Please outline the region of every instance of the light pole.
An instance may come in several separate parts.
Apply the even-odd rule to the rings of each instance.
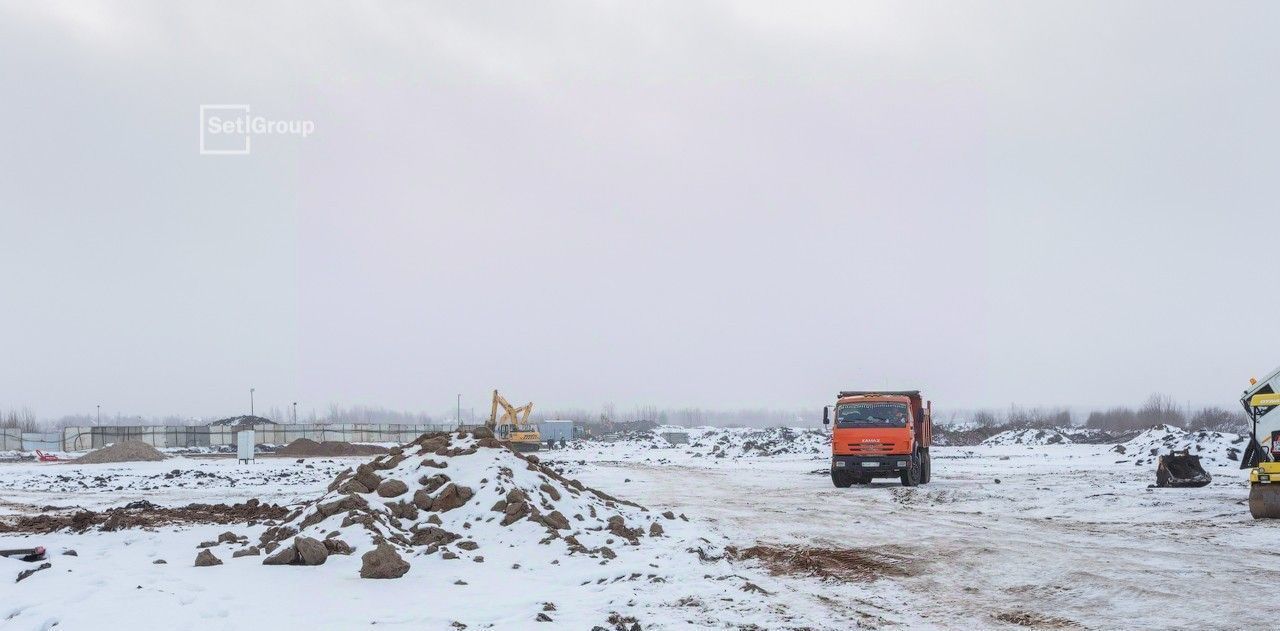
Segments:
[[[456,418],[458,427],[461,427],[462,423],[460,408],[461,394],[457,394],[457,414]]]
[[[293,402],[292,404],[293,410],[293,424],[297,425],[297,402]]]
[[[96,406],[96,417],[95,426],[100,426],[100,408],[101,408],[100,404]]]
[[[254,396],[255,388],[250,388],[251,401],[251,405],[250,416],[254,416]]]

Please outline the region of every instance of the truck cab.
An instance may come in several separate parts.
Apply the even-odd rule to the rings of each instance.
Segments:
[[[845,488],[855,484],[867,484],[874,478],[898,478],[905,487],[929,482],[931,475],[929,448],[931,440],[931,402],[924,402],[918,390],[905,391],[841,391],[837,396],[835,405],[824,407],[823,423],[831,427],[832,447],[831,478],[836,487]]]

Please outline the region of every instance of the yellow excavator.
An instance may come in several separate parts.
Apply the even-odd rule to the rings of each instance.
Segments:
[[[1255,518],[1280,518],[1280,412],[1275,411],[1280,405],[1280,368],[1261,381],[1250,379],[1250,388],[1244,391],[1240,401],[1251,421],[1250,440],[1241,459],[1241,469],[1249,468],[1250,491],[1248,503],[1251,515]]]
[[[541,437],[537,426],[528,421],[533,406],[531,402],[517,408],[505,399],[498,391],[494,389],[490,420],[486,424],[498,440],[505,442],[514,450],[522,452],[538,451],[541,447]],[[503,411],[501,417],[497,414],[500,406]]]

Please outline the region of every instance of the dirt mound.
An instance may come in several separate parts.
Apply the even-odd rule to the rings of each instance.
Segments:
[[[280,519],[287,515],[289,509],[272,504],[263,504],[254,498],[240,504],[190,504],[184,507],[172,508],[159,507],[145,501],[136,502],[101,512],[82,510],[60,514],[44,514],[32,516],[0,516],[0,533],[48,533],[64,530],[81,532],[96,528],[102,531],[184,524],[227,524]]]
[[[1159,425],[1146,430],[1131,440],[1113,447],[1111,451],[1134,459],[1134,464],[1138,466],[1150,466],[1155,464],[1159,456],[1174,451],[1186,450],[1192,455],[1199,456],[1203,465],[1236,467],[1249,438],[1244,435],[1207,431],[1190,432],[1173,426]]]
[[[164,460],[166,456],[148,444],[137,441],[124,441],[115,443],[89,453],[73,461],[78,464],[96,464],[147,461],[157,461]]]
[[[299,438],[274,453],[284,456],[309,456],[322,457],[345,456],[366,456],[384,454],[388,453],[388,448],[373,445],[359,444],[353,444],[348,442],[334,441],[317,442],[306,438]]]
[[[823,430],[785,427],[764,428],[694,428],[687,431],[690,441],[685,449],[699,456],[719,458],[761,457],[794,455],[813,456],[829,452],[830,444],[827,434]],[[661,428],[651,434],[665,446],[669,446],[660,434],[668,428]]]
[[[649,537],[664,537],[664,529],[646,509],[561,476],[534,456],[514,452],[486,433],[427,433],[413,442],[336,476],[327,493],[290,514],[282,524],[266,529],[259,542],[268,553],[299,535],[318,539],[339,538],[360,553],[386,545],[413,558],[438,554],[444,559],[464,559],[483,563],[485,549],[539,545],[556,546],[565,553],[586,555],[606,563],[618,555],[612,547],[640,546]]]
[[[774,574],[799,574],[843,580],[872,580],[887,576],[894,577],[910,576],[916,573],[912,562],[904,557],[865,550],[845,549],[823,549],[800,546],[779,546],[758,545],[741,550],[726,546],[726,555],[733,560],[755,559],[760,561]]]

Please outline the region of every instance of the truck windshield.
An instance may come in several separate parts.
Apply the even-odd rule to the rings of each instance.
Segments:
[[[869,402],[867,403],[855,403],[840,405],[837,409],[837,427],[905,427],[907,416],[907,405],[902,403]]]

